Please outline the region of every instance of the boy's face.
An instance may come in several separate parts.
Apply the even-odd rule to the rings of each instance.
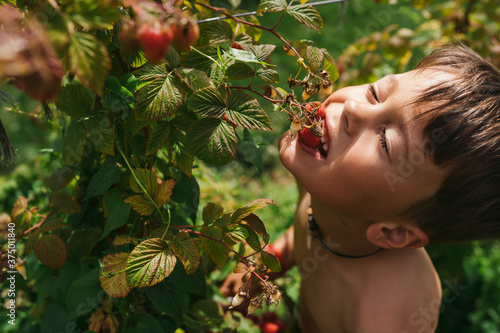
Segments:
[[[325,101],[326,111],[324,136],[326,156],[307,146],[296,135],[292,138],[288,132],[283,135],[280,142],[280,158],[283,164],[313,196],[346,217],[361,219],[374,222],[393,219],[417,202],[434,194],[441,186],[445,173],[424,156],[425,142],[421,134],[424,125],[422,120],[415,118],[423,111],[411,103],[423,89],[448,78],[447,74],[430,70],[421,72],[414,71],[402,74],[386,76],[373,84],[371,90],[370,85],[347,87],[335,92]]]

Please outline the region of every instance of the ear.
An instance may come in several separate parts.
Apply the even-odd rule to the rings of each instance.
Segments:
[[[428,235],[418,227],[410,224],[387,222],[382,222],[378,223],[374,223],[369,225],[366,232],[367,239],[373,244],[379,247],[389,249],[409,249],[423,247],[427,245],[429,241]]]

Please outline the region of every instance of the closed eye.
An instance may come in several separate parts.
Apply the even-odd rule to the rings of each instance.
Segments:
[[[373,84],[369,84],[369,90],[373,97],[377,103],[381,103],[380,102],[379,100]]]
[[[386,134],[386,129],[385,127],[381,127],[379,131],[380,140],[380,144],[382,148],[387,155],[389,155],[389,151],[388,146]]]

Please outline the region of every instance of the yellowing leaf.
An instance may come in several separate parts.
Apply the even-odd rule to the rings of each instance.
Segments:
[[[14,205],[11,211],[11,217],[14,219],[19,215],[24,212],[27,208],[27,199],[22,196],[19,196]]]
[[[175,235],[171,242],[172,251],[181,261],[184,267],[187,274],[193,273],[197,270],[200,263],[200,257],[198,249],[189,236],[189,233],[185,231],[181,231]]]
[[[161,281],[171,274],[174,268],[177,260],[174,254],[172,254],[171,249],[165,241],[159,238],[153,238],[142,242],[134,248],[127,261],[126,273],[129,286],[142,287],[151,286]]]
[[[101,327],[104,320],[105,315],[101,308],[100,307],[96,309],[96,310],[91,316],[89,319],[89,324],[88,329],[96,332],[100,332],[101,331]]]
[[[125,203],[129,203],[132,209],[133,209],[140,214],[144,216],[151,215],[155,209],[155,206],[150,202],[144,198],[140,195],[136,195],[128,198],[124,200]]]
[[[173,189],[175,185],[175,179],[167,179],[169,180],[162,181],[158,186],[157,191],[153,199],[154,199],[158,207],[160,207],[164,205],[170,198]]]
[[[125,270],[129,253],[116,253],[105,256],[102,260],[104,267],[104,272],[113,276],[109,277],[105,276],[101,273],[99,279],[102,287],[106,293],[110,296],[114,298],[121,298],[126,297],[132,288],[132,287],[127,284],[127,280]]]

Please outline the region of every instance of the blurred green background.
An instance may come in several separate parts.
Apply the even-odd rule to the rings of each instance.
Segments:
[[[492,1],[368,1],[352,0],[342,4],[336,3],[316,7],[325,21],[321,35],[298,24],[287,17],[280,23],[279,30],[290,41],[304,39],[313,40],[316,46],[326,48],[336,60],[341,75],[335,87],[374,81],[387,74],[409,70],[425,55],[435,47],[459,38],[498,67],[500,63],[500,12],[498,0]],[[498,242],[476,242],[464,244],[441,246],[430,246],[428,250],[440,275],[443,286],[443,299],[438,332],[478,332],[493,333],[500,332],[500,247]],[[290,126],[284,114],[273,112],[271,106],[262,101],[262,106],[267,106],[275,133],[253,133],[255,141],[261,145],[264,160],[262,174],[241,156],[228,166],[216,168],[200,163],[194,174],[200,184],[200,207],[210,201],[220,203],[229,211],[256,198],[274,199],[280,206],[265,208],[259,215],[266,225],[274,241],[292,222],[297,192],[292,178],[281,165],[278,158],[277,139]],[[44,119],[41,106],[10,87],[0,87],[18,101],[18,111],[6,110],[10,106],[1,101],[0,117],[17,152],[17,163],[7,168],[0,169],[0,213],[8,213],[19,194],[26,197],[43,195],[42,179],[46,177],[39,165],[50,159],[50,148],[59,144],[55,139],[58,131],[57,120],[50,122]],[[282,52],[275,52],[273,60],[280,75],[280,86],[287,90],[286,78],[297,71],[295,59]],[[293,269],[280,281],[289,299],[296,300],[298,296],[298,273]],[[267,14],[258,18],[263,25],[271,26],[277,20],[277,15]],[[240,7],[247,10],[256,10],[259,0],[243,0]],[[261,42],[281,45],[274,36],[263,34]],[[212,1],[213,5],[228,5],[228,1]],[[291,311],[280,307],[282,312]]]

